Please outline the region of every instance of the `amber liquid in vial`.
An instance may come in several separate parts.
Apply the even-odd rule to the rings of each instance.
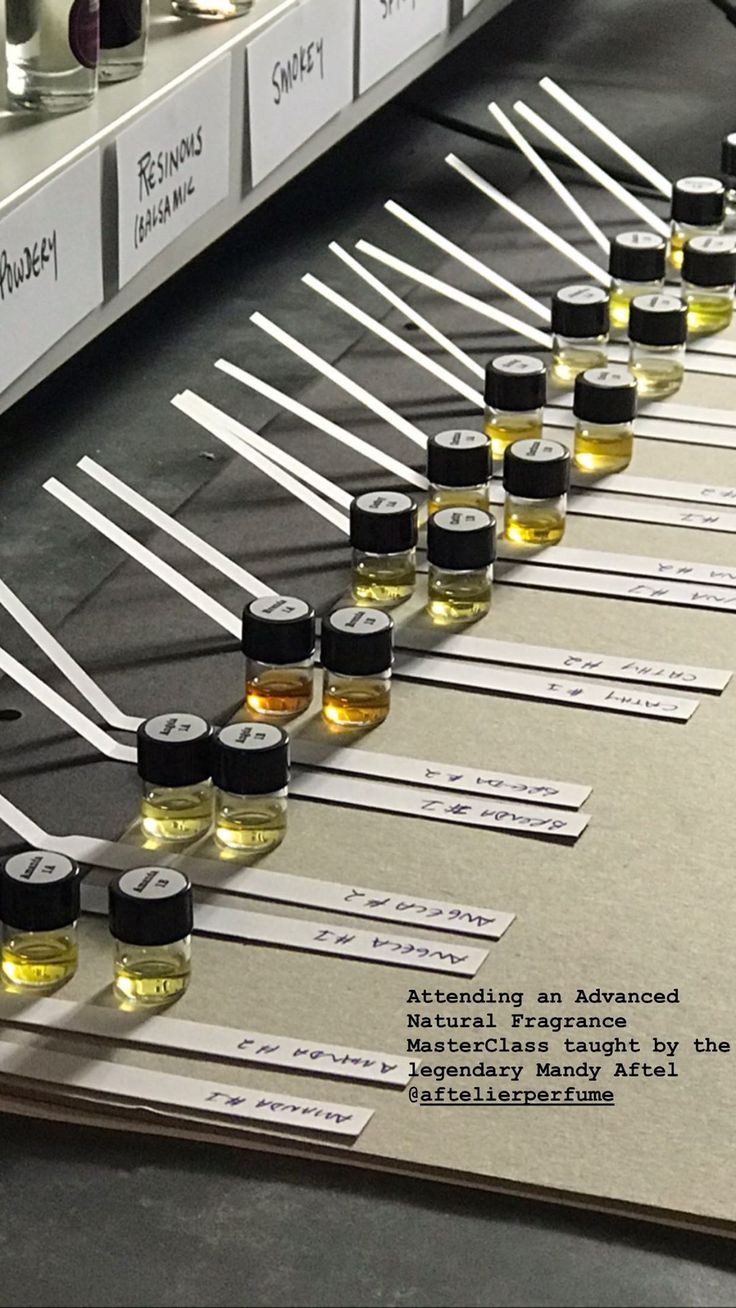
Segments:
[[[542,438],[542,410],[515,413],[499,411],[497,412],[487,408],[484,424],[485,433],[491,443],[493,463],[503,463],[503,457],[507,446],[518,440]],[[487,510],[487,504],[471,506]],[[439,507],[456,507],[444,504]]]
[[[442,509],[449,508],[466,507],[488,512],[489,508],[489,493],[487,484],[482,486],[465,488],[457,487],[431,487],[427,510],[429,517]]]
[[[564,534],[566,521],[564,508],[560,506],[559,497],[549,500],[521,502],[507,497],[504,518],[504,538],[512,544],[539,547],[550,546],[559,543]]]
[[[369,728],[381,724],[388,716],[390,705],[390,682],[388,678],[365,676],[352,678],[348,676],[324,672],[323,717],[328,724],[342,728]]]
[[[280,845],[286,835],[287,823],[286,792],[282,795],[240,795],[218,792],[216,804],[215,831],[216,840],[221,846],[239,853],[265,855]]]
[[[28,932],[5,927],[1,954],[2,977],[12,986],[24,989],[53,990],[76,973],[78,962],[78,949],[75,931],[58,930],[43,932]]]
[[[207,833],[212,823],[212,785],[208,782],[189,787],[167,787],[144,784],[141,806],[141,822],[144,834],[163,843],[193,840]]]
[[[604,424],[598,425],[579,422],[576,428],[574,441],[573,460],[578,471],[591,475],[603,476],[622,471],[631,461],[633,450],[633,432],[630,424]]]
[[[438,625],[452,625],[476,621],[489,611],[491,600],[491,579],[489,570],[484,569],[456,572],[435,568],[430,563],[428,579],[428,612],[433,622]]]
[[[660,358],[652,353],[640,358],[632,358],[628,366],[636,378],[638,395],[642,398],[651,399],[660,399],[675,393],[681,386],[684,376],[684,367],[681,359],[671,357],[664,353]]]
[[[376,556],[355,551],[358,558],[354,560],[352,572],[352,595],[356,604],[370,607],[391,608],[410,598],[416,586],[416,565],[414,550],[394,555]]]
[[[249,710],[261,716],[287,717],[299,715],[308,708],[311,702],[313,685],[311,668],[283,668],[273,667],[249,678],[246,683],[246,705]]]
[[[693,335],[707,335],[723,330],[730,325],[733,315],[733,296],[723,293],[719,295],[709,295],[706,290],[686,293],[688,334]]]
[[[577,376],[587,370],[607,366],[607,357],[605,347],[597,348],[592,341],[590,346],[577,345],[571,342],[566,342],[555,350],[550,367],[550,378],[557,386],[566,387],[573,385]]]
[[[188,941],[180,941],[167,945],[146,946],[132,945],[116,940],[114,964],[114,991],[125,1009],[146,1008],[173,1002],[186,990],[190,979],[190,947]]]

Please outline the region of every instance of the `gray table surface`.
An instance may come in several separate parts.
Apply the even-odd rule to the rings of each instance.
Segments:
[[[89,535],[46,505],[39,485],[86,453],[100,457],[172,512],[210,480],[220,461],[192,429],[183,445],[181,424],[164,421],[170,395],[186,386],[206,388],[217,353],[239,357],[250,311],[273,308],[276,320],[334,360],[351,346],[356,333],[298,282],[307,267],[320,275],[333,266],[326,241],[374,234],[384,198],[393,193],[419,211],[442,216],[445,184],[439,160],[454,148],[523,200],[531,192],[525,165],[509,154],[462,138],[417,113],[449,113],[486,128],[486,100],[529,91],[544,71],[558,77],[670,175],[714,170],[720,136],[730,128],[736,33],[707,0],[518,0],[483,35],[368,124],[2,419],[4,470],[0,485],[0,572],[52,626],[57,625],[116,569],[120,557],[102,541],[95,550],[73,548]],[[730,1305],[736,1303],[733,1243],[436,1185],[215,1148],[0,1117],[2,1305],[244,1305],[319,1304],[394,1305]],[[250,330],[248,366],[295,394],[310,379],[304,369]],[[339,587],[338,574],[323,559],[306,592],[325,603]],[[265,424],[274,411],[256,400],[248,411],[253,425]],[[453,202],[453,235],[462,240],[463,211]],[[65,826],[63,787],[57,787],[58,827]],[[37,784],[45,803],[49,791],[39,766]],[[467,229],[477,222],[477,208],[468,202]],[[280,575],[278,550],[268,578]],[[4,642],[15,650],[16,634],[8,630]]]

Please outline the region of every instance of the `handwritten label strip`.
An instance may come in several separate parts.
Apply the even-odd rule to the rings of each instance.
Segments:
[[[691,582],[720,590],[736,587],[736,566],[694,563],[683,560],[659,559],[654,556],[641,556],[571,548],[558,546],[541,550],[531,558],[524,560],[524,565],[566,567],[582,570],[617,573],[629,577],[640,577]],[[520,561],[511,549],[500,546],[499,555],[505,562],[512,563]]]
[[[736,448],[736,428],[709,422],[681,421],[651,417],[648,411],[639,414],[633,426],[636,438],[669,441],[675,443],[710,446],[720,448]],[[573,423],[571,413],[561,409],[547,408],[544,417],[545,426],[572,431]]]
[[[648,497],[654,499],[663,499],[736,508],[736,487],[726,487],[630,475],[626,473],[617,473],[596,480],[592,487],[578,478],[578,488],[593,489],[598,492]]]
[[[665,583],[641,580],[634,577],[608,576],[575,571],[571,569],[502,563],[498,565],[499,579],[514,585],[581,593],[711,610],[727,613],[736,613],[736,592],[733,588],[720,590],[714,587],[690,585],[680,581]]]
[[[295,763],[340,772],[470,794],[525,800],[529,802],[578,809],[584,804],[591,792],[590,786],[519,776],[469,766],[403,757],[354,748],[336,748],[295,736],[292,740],[292,758]]]
[[[701,505],[674,505],[632,498],[630,502],[626,497],[576,490],[568,497],[568,513],[586,516],[599,517],[729,533],[736,533],[736,513],[725,513],[715,510],[709,510]],[[502,487],[492,483],[489,496],[491,503],[498,505],[504,502],[504,492]]]
[[[275,1035],[184,1019],[128,1013],[115,1009],[56,998],[41,998],[30,1002],[24,997],[0,994],[0,1023],[74,1034],[226,1060],[236,1064],[251,1064],[342,1079],[366,1081],[389,1086],[403,1087],[410,1081],[410,1059],[381,1052]]]
[[[361,94],[387,75],[428,42],[445,31],[448,23],[448,0],[390,0],[360,0],[360,67],[359,86]]]
[[[244,1088],[219,1082],[183,1076],[100,1060],[81,1059],[73,1055],[0,1040],[0,1076],[9,1080],[41,1082],[52,1086],[56,1094],[67,1092],[75,1098],[104,1098],[160,1109],[170,1115],[173,1110],[242,1125],[256,1124],[276,1128],[357,1138],[371,1119],[374,1111],[348,1105]]]

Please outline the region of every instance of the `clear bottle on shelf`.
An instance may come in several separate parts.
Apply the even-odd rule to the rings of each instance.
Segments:
[[[629,328],[630,349],[629,366],[636,378],[639,398],[660,399],[676,392],[681,385],[684,375],[685,344],[687,333],[687,306],[679,297],[669,294],[654,294],[636,298],[631,302]]]
[[[409,495],[396,491],[378,491],[365,493],[353,499],[350,508],[350,541],[352,549],[352,594],[356,604],[369,607],[392,608],[408,599],[413,593],[416,581],[417,505]]]
[[[734,286],[736,279],[736,233],[732,235],[702,236],[691,238],[685,246],[682,270],[682,297],[687,306],[687,329],[690,336],[702,336],[723,330],[730,325],[733,316]]]
[[[445,507],[469,507],[489,511],[489,482],[491,475],[491,451],[489,441],[483,432],[461,429],[441,432],[429,437],[427,449],[427,474],[429,482],[428,507],[429,516]]]
[[[592,478],[598,478],[622,471],[630,464],[633,451],[633,425],[637,408],[637,385],[635,377],[628,368],[610,366],[605,368],[589,370],[576,379],[573,406],[575,425],[573,464],[579,473]]]
[[[339,730],[365,729],[380,725],[387,718],[390,708],[392,667],[393,663],[393,622],[387,612],[356,607],[342,607],[323,619],[321,631],[321,660],[323,667],[323,718],[330,727]]]
[[[238,722],[223,728],[215,739],[213,761],[213,779],[215,787],[215,836],[219,845],[225,849],[252,856],[264,856],[279,846],[286,835],[288,786],[290,771],[290,743],[287,733],[276,725],[263,722]]]
[[[493,516],[478,509],[453,509],[447,508],[433,515],[427,523],[428,593],[427,611],[432,621],[441,626],[464,624],[476,621],[488,613],[491,602],[493,569],[496,553],[496,524]]]
[[[243,16],[251,10],[254,0],[172,0],[171,6],[174,13],[181,17],[201,19],[209,21],[220,21]]]
[[[610,331],[618,337],[627,337],[630,301],[637,296],[662,291],[666,272],[667,245],[663,238],[651,230],[633,230],[618,233],[611,242],[609,262],[609,270],[612,280],[609,297]]]
[[[97,91],[99,56],[99,0],[6,0],[6,35],[7,97],[11,109],[23,108],[61,114],[78,111],[91,103]]]
[[[170,1004],[181,996],[189,985],[191,973],[191,935],[193,924],[193,901],[191,884],[185,874],[173,868],[143,867],[127,871],[109,885],[109,929],[113,939],[114,997],[124,1010],[145,1010]]]
[[[551,323],[554,341],[551,369],[551,377],[558,386],[568,388],[572,386],[577,375],[587,369],[606,365],[609,331],[609,306],[608,293],[603,287],[591,284],[578,284],[560,288],[553,297]]]
[[[0,875],[0,918],[2,922],[2,943],[0,957],[3,980],[12,990],[41,994],[54,991],[76,973],[78,961],[77,924],[80,908],[80,874],[78,866],[64,855],[40,850],[29,850],[10,856],[5,862]]]
[[[212,752],[212,728],[207,721],[195,714],[173,712],[159,715],[142,723],[137,731],[137,764],[142,783],[141,822],[146,836],[159,843],[191,841],[205,835],[211,826],[213,801],[211,780]]]
[[[541,437],[544,408],[547,390],[547,374],[545,364],[541,359],[526,354],[506,354],[490,360],[486,367],[485,384],[485,410],[484,431],[491,444],[493,463],[501,467],[506,446],[518,439]]]
[[[721,150],[721,173],[725,190],[724,205],[724,231],[729,232],[736,232],[736,132],[732,132],[723,138]]]
[[[284,596],[268,596],[250,601],[243,610],[242,648],[246,661],[246,707],[257,716],[288,718],[297,716],[308,708],[312,700],[316,624],[314,609],[302,599]]]
[[[100,10],[100,63],[99,76],[101,83],[117,82],[138,76],[144,67],[147,47],[149,22],[149,0],[99,0]]]
[[[684,246],[690,238],[700,235],[716,235],[722,230],[725,213],[725,188],[718,178],[702,176],[680,178],[674,183],[671,206],[671,232],[669,254],[669,263],[672,273],[679,275],[682,267]]]
[[[557,545],[564,535],[570,477],[570,452],[563,444],[553,440],[517,441],[507,448],[504,461],[503,483],[505,492],[504,539],[515,546],[539,548]]]

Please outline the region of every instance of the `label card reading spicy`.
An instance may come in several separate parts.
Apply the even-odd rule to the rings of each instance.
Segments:
[[[448,0],[360,0],[360,70],[359,85],[361,94],[378,82],[431,40],[447,30],[449,18]]]

